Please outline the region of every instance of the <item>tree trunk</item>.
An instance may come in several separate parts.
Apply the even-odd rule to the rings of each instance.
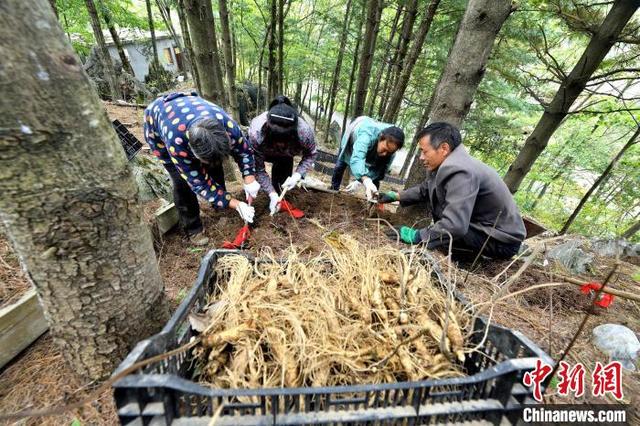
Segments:
[[[365,104],[370,77],[379,25],[383,4],[382,0],[368,0],[366,24],[363,47],[361,55],[354,103],[354,117],[362,115],[364,111]]]
[[[626,230],[623,233],[621,237],[624,239],[629,239],[635,235],[640,229],[640,220],[638,221],[637,221]]]
[[[337,94],[344,52],[348,35],[349,24],[351,15],[350,9],[352,1],[348,0],[345,9],[345,16],[343,22],[339,50],[335,68],[333,73],[331,85],[329,91],[329,104],[327,110],[328,119],[325,131],[324,143],[326,144],[329,138],[331,118],[334,111],[335,99]]]
[[[393,51],[392,47],[394,43],[395,37],[398,32],[397,27],[401,14],[402,16],[403,7],[401,3],[397,9],[391,26],[389,38],[386,43],[386,48],[383,56],[384,58],[378,66],[373,90],[368,99],[366,108],[368,116],[373,117],[373,112],[378,95],[380,90],[384,72],[387,66],[391,61],[391,52]]]
[[[406,12],[403,24],[401,35],[396,53],[392,62],[389,74],[385,83],[388,84],[385,88],[385,96],[389,96],[390,91],[401,72],[409,47],[417,14],[417,0],[408,0],[406,8]],[[380,117],[384,116],[384,111],[387,109],[385,104],[385,110],[381,109]]]
[[[57,21],[58,19],[58,13],[56,4],[56,0],[49,0],[49,2],[54,13],[56,18]]]
[[[213,102],[225,104],[225,100],[222,90],[222,77],[221,69],[217,47],[215,41],[215,24],[213,18],[212,6],[210,0],[183,0],[184,5],[194,52],[194,59],[201,88],[202,96],[208,100]]]
[[[400,109],[401,103],[414,67],[421,53],[423,45],[432,23],[440,0],[432,0],[429,5],[421,21],[418,32],[412,46],[407,62],[403,64],[402,71],[396,82],[383,118],[384,122],[394,122]]]
[[[561,235],[566,233],[584,206],[591,195],[611,172],[619,160],[630,147],[637,143],[637,139],[640,132],[640,125],[633,135],[611,161],[609,164],[582,198],[576,208],[565,223],[559,233]]]
[[[605,19],[591,40],[578,62],[570,73],[561,84],[559,89],[550,104],[546,107],[542,117],[526,141],[523,147],[505,175],[504,180],[512,193],[517,191],[524,177],[528,173],[540,154],[546,147],[550,138],[560,125],[562,121],[577,98],[582,92],[591,76],[598,67],[615,42],[620,33],[639,6],[640,2],[634,1],[616,0]]]
[[[301,105],[302,93],[302,81],[298,80],[295,84],[294,102],[297,106]]]
[[[396,68],[400,68],[400,64],[404,59],[411,36],[411,32],[414,24],[417,12],[417,0],[409,0],[406,5],[401,34],[395,47],[393,56],[390,60],[386,67],[381,98],[378,109],[378,117],[383,117],[389,99],[390,91],[393,85]],[[402,53],[402,59],[399,58]]]
[[[146,0],[146,5],[148,20],[149,27],[150,31],[152,48],[153,55],[152,62],[152,68],[156,73],[160,68],[159,58],[158,56],[157,43],[156,41],[154,24],[150,0]],[[153,74],[150,69],[150,74],[154,75]]]
[[[419,131],[423,128],[428,120],[429,114],[430,112],[431,102],[424,111],[420,118],[418,123],[416,129],[410,148],[400,173],[400,177],[403,178],[406,174],[408,169],[411,165],[412,160],[415,154],[417,147],[417,142],[416,136]]]
[[[277,92],[283,95],[285,91],[284,86],[284,55],[283,51],[284,47],[284,4],[285,0],[278,0],[278,52],[277,67],[278,71],[277,88]]]
[[[227,84],[227,96],[229,100],[229,105],[233,115],[236,120],[240,120],[240,115],[235,86],[235,66],[232,54],[232,45],[229,21],[229,14],[227,6],[227,0],[219,0],[219,8],[222,36],[226,68]]]
[[[358,63],[358,57],[360,46],[360,42],[362,38],[362,34],[364,27],[365,22],[364,13],[364,7],[363,7],[359,31],[357,37],[353,55],[353,59],[350,74],[344,113],[343,117],[343,121],[341,129],[341,133],[344,134],[349,113],[350,105],[352,98],[353,85],[355,81],[355,74],[357,69]]]
[[[3,135],[0,140],[0,216],[17,255],[36,289],[55,341],[62,349],[61,353],[78,374],[94,380],[101,380],[108,376],[135,343],[160,328],[168,312],[164,299],[163,286],[155,256],[151,234],[144,220],[137,195],[138,191],[128,163],[103,107],[77,57],[57,23],[47,0],[5,0],[0,15],[0,38],[4,46],[3,71],[0,75],[3,94],[0,98],[0,126]]]
[[[433,95],[430,105],[429,122],[435,122],[444,121],[460,128],[469,110],[478,86],[484,74],[486,63],[493,46],[494,39],[511,11],[511,0],[469,0],[467,7],[453,44],[446,64]],[[420,162],[414,162],[410,170],[409,175],[405,184],[405,189],[421,182],[425,175],[424,169]]]
[[[156,4],[161,13],[162,18],[176,45],[181,51],[186,75],[187,70],[193,74],[193,67],[191,63],[191,55],[185,52],[185,42],[180,40],[171,20],[171,10],[168,3],[168,0],[156,0]],[[180,11],[179,0],[178,1],[177,6],[179,17],[184,11]],[[185,37],[183,32],[183,34],[183,40]]]
[[[195,62],[195,57],[191,41],[191,37],[190,35],[184,10],[185,10],[183,0],[178,0],[177,10],[179,18],[181,28],[182,36],[184,42],[185,48],[186,53],[188,57],[188,62],[191,72],[194,81],[198,91],[200,94],[202,91],[198,73],[197,68]]]
[[[99,4],[105,24],[107,27],[113,40],[115,46],[118,52],[119,57],[122,64],[123,70],[127,72],[133,76],[135,76],[133,69],[126,55],[118,34],[116,29],[113,23],[110,11],[104,4],[102,0],[98,0]]]
[[[277,94],[277,78],[278,80],[277,72],[276,53],[277,48],[276,43],[277,19],[277,4],[278,0],[270,0],[270,19],[268,53],[268,97],[271,101]]]
[[[100,23],[98,14],[93,0],[85,0],[85,4],[87,8],[90,20],[97,46],[96,53],[102,65],[104,77],[108,84],[112,99],[113,100],[121,99],[122,95],[118,85],[115,71],[111,57],[106,46]]]

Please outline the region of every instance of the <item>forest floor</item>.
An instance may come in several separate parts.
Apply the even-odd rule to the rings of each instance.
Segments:
[[[287,194],[287,199],[306,213],[306,217],[296,221],[283,212],[269,218],[267,197],[258,197],[255,203],[256,217],[249,250],[253,252],[268,246],[277,256],[294,244],[301,254],[317,254],[323,247],[322,236],[330,232],[347,233],[366,245],[397,244],[385,235],[388,227],[379,221],[369,220],[369,210],[366,202],[348,195],[306,191],[298,189]],[[59,349],[54,345],[50,333],[46,333],[0,372],[0,413],[6,413],[29,407],[38,408],[66,400],[72,395],[83,397],[96,385],[82,380],[67,366]],[[589,306],[589,298],[581,294],[577,286],[568,283],[566,286],[538,289],[508,299],[494,306],[492,321],[525,334],[556,360],[574,335]],[[216,211],[204,205],[201,212],[209,242],[207,248],[191,247],[180,233],[173,231],[155,241],[156,252],[167,296],[174,308],[182,301],[195,280],[200,262],[207,250],[220,247],[225,240],[231,240],[243,224],[239,216],[233,211]],[[591,342],[591,332],[596,325],[614,323],[628,326],[636,331],[640,320],[640,304],[617,297],[610,308],[598,310],[590,319],[567,359],[571,365],[582,362],[587,370],[586,395],[580,399],[551,396],[551,401],[563,403],[577,402],[618,403],[612,397],[605,400],[590,395],[590,376],[596,361],[604,363],[609,361]],[[493,261],[481,260],[476,266],[449,264],[445,253],[434,252],[434,256],[462,294],[473,304],[489,301],[497,288],[515,274],[524,262]],[[15,424],[70,424],[75,418],[86,424],[115,424],[117,420],[110,390],[105,390],[98,400],[82,408],[60,416],[24,421]],[[0,300],[13,300],[29,287],[5,241],[0,238],[0,279],[11,284],[15,290],[0,295]],[[510,287],[511,292],[539,284],[560,281],[559,274],[569,274],[554,263],[533,262]],[[640,372],[623,371],[624,403],[631,404],[632,418],[630,424],[640,424]],[[639,258],[623,260],[610,287],[639,294],[639,283],[632,278],[638,272]],[[127,125],[135,136],[142,140],[141,109],[107,105],[108,114]],[[596,257],[591,266],[591,274],[576,278],[585,281],[602,281],[616,261],[610,258]],[[417,220],[387,211],[375,213],[395,225],[415,224]],[[543,244],[549,249],[573,236],[553,239],[534,238],[526,241],[532,247]],[[155,201],[144,205],[145,216],[150,224],[159,202]],[[328,177],[313,173],[314,178],[326,181]],[[240,196],[241,187],[229,187]]]

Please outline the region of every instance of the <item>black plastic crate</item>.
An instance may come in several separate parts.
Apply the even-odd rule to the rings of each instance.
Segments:
[[[483,421],[492,424],[511,424],[516,422],[523,405],[532,403],[531,392],[521,384],[524,373],[533,369],[538,358],[551,365],[551,360],[540,348],[519,332],[490,324],[485,342],[480,351],[469,355],[464,365],[468,377],[399,383],[329,387],[246,389],[237,390],[209,388],[191,381],[192,365],[188,351],[147,366],[136,373],[122,378],[112,386],[120,423],[128,425],[208,424],[214,414],[224,404],[215,425],[296,425],[305,424],[356,425],[400,424],[405,425]],[[114,374],[142,360],[186,344],[193,335],[188,319],[188,313],[205,305],[207,295],[214,292],[215,265],[218,258],[230,254],[239,254],[255,259],[250,255],[233,250],[212,250],[203,258],[195,285],[161,332],[137,344]],[[480,342],[485,332],[486,320],[477,318],[472,343]]]
[[[112,121],[112,125],[117,134],[119,138],[128,160],[131,161],[135,156],[141,149],[143,145],[127,128],[123,123],[116,119]]]

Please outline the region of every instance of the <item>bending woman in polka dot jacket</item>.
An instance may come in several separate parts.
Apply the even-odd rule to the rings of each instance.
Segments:
[[[157,99],[146,108],[144,114],[144,136],[154,155],[162,161],[172,180],[174,191],[174,201],[179,213],[181,226],[194,244],[207,244],[207,239],[201,235],[203,228],[196,194],[209,202],[216,208],[234,208],[245,221],[252,223],[255,209],[248,204],[233,198],[226,190],[222,161],[229,153],[233,156],[243,176],[245,194],[248,202],[256,197],[260,187],[255,177],[255,162],[252,152],[239,127],[222,108],[205,100],[193,92],[189,94],[183,93],[173,93]]]
[[[270,103],[269,110],[254,118],[251,122],[248,134],[250,144],[255,156],[257,178],[263,191],[269,195],[270,201],[270,211],[272,215],[282,209],[295,218],[303,217],[304,213],[285,200],[278,202],[278,195],[282,190],[294,188],[297,184],[313,166],[317,153],[313,128],[300,118],[287,97],[279,95]],[[293,173],[293,158],[297,155],[301,155],[301,160]],[[266,173],[265,162],[272,162],[272,177]]]

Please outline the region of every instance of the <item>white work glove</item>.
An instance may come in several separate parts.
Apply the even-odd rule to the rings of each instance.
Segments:
[[[256,179],[252,183],[246,184],[243,185],[247,201],[251,199],[255,199],[257,197],[260,187],[260,185]]]
[[[251,206],[244,202],[238,202],[236,209],[238,213],[245,222],[251,223],[253,222],[255,211],[254,207]]]
[[[301,179],[302,178],[301,174],[295,172],[290,176],[288,177],[282,185],[282,189],[285,190],[292,190]]]
[[[269,204],[270,214],[272,216],[279,211],[279,197],[277,193],[273,192],[269,194],[270,202]]]
[[[355,180],[354,180],[346,186],[345,191],[348,192],[355,192],[359,190],[360,189],[362,185],[359,181]]]
[[[363,177],[362,182],[365,188],[367,200],[370,201],[376,200],[374,196],[378,193],[378,189],[371,179],[367,177]]]

